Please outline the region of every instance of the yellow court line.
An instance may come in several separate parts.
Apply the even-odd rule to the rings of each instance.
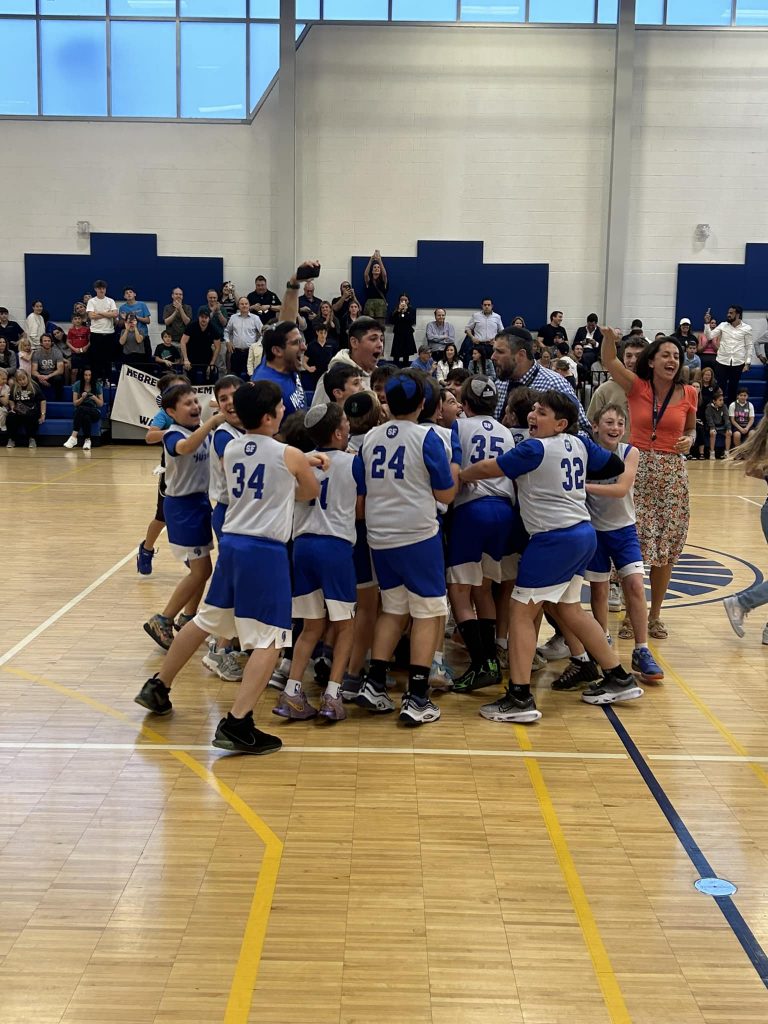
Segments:
[[[96,464],[91,461],[87,461],[82,465],[74,469],[70,469],[65,473],[56,476],[48,480],[41,482],[29,487],[29,489],[21,492],[21,495],[27,494],[72,475],[82,472]]]
[[[750,756],[748,751],[727,727],[675,670],[666,658],[661,655],[658,650],[658,645],[653,645],[652,649],[655,657],[665,671],[698,709],[721,735],[736,753],[748,760]],[[764,785],[768,788],[768,773],[759,764],[752,761],[748,761],[750,769]]]
[[[525,763],[534,791],[576,914],[612,1024],[631,1024],[631,1019],[618,982],[564,835],[539,764],[532,758],[525,758]],[[527,729],[521,725],[515,725],[515,732],[521,749],[525,751],[533,750]]]
[[[216,792],[241,818],[263,842],[265,849],[231,986],[223,1024],[247,1024],[256,983],[283,850],[283,843],[260,817],[233,791],[200,762],[185,752],[168,750],[170,755],[189,769]],[[14,668],[3,667],[3,671],[47,688],[86,705],[98,712],[137,727],[136,722],[124,713],[86,695],[45,678]],[[167,738],[144,724],[138,726],[139,732],[154,743],[167,744]]]

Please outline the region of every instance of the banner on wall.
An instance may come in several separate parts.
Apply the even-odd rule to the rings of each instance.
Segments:
[[[125,365],[122,368],[111,413],[111,419],[136,427],[146,429],[158,411],[158,397],[157,378],[150,374]],[[193,388],[198,396],[202,410],[202,419],[206,420],[212,414],[213,384]]]

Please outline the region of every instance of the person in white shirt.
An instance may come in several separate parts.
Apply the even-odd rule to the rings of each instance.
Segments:
[[[484,354],[489,358],[492,350],[492,343],[497,334],[503,330],[503,323],[500,315],[493,311],[493,300],[487,297],[482,300],[482,307],[481,311],[473,313],[465,329],[465,338],[460,350],[460,357],[465,365],[471,358],[471,348],[477,342],[481,342],[485,348]]]
[[[232,315],[226,325],[224,333],[230,358],[230,372],[238,376],[248,371],[249,377],[254,371],[247,367],[250,349],[260,338],[263,328],[262,320],[256,314],[251,312],[248,298],[244,296],[238,300],[238,312]]]
[[[41,337],[46,331],[46,323],[43,314],[43,305],[42,300],[37,299],[32,302],[32,310],[26,319],[26,334],[32,344],[33,349],[39,347]]]
[[[704,335],[706,339],[714,341],[718,347],[715,368],[716,377],[728,404],[735,401],[740,378],[742,373],[750,369],[753,354],[752,339],[752,327],[742,321],[743,308],[732,304],[728,309],[726,319],[713,328],[709,311],[704,316]]]
[[[90,353],[94,379],[108,382],[111,365],[114,357],[120,362],[122,353],[116,347],[115,322],[118,317],[118,309],[114,300],[106,296],[107,284],[105,280],[98,280],[93,283],[96,295],[88,300],[86,308],[91,334]]]

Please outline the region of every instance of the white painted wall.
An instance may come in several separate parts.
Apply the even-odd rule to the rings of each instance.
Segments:
[[[298,53],[297,252],[324,262],[317,294],[330,297],[349,272],[349,257],[380,247],[384,254],[413,256],[417,239],[483,239],[488,261],[542,261],[550,263],[550,307],[564,309],[570,331],[601,306],[612,88],[613,32],[604,30],[328,26],[314,27]],[[23,315],[23,252],[83,252],[87,245],[76,238],[75,222],[87,218],[95,231],[156,231],[161,254],[224,255],[226,274],[244,292],[261,271],[279,292],[287,268],[275,268],[275,181],[272,154],[278,128],[274,93],[252,126],[4,122],[0,191],[0,301]],[[673,324],[676,264],[682,261],[741,261],[746,241],[768,241],[768,50],[765,33],[651,31],[638,32],[631,202],[631,251],[625,283],[625,322],[639,314],[650,333]],[[713,235],[703,249],[693,240],[696,223],[711,223]]]

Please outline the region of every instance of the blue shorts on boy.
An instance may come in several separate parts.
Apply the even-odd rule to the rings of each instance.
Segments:
[[[353,557],[357,587],[362,588],[377,586],[378,582],[373,567],[370,549],[367,539],[367,532],[364,520],[357,520],[356,525],[356,537],[353,552]]]
[[[439,533],[428,540],[394,548],[371,550],[373,564],[381,591],[383,610],[390,614],[400,615],[409,614],[414,618],[429,618],[446,614],[446,585],[441,537]]]
[[[494,497],[484,497],[455,507],[447,548],[447,578],[449,583],[468,584],[480,587],[484,577],[498,583],[516,578],[518,555],[514,554],[516,509],[506,499]]]
[[[210,440],[208,436],[194,453],[177,454],[177,445],[192,436],[192,430],[175,423],[163,435],[163,444],[166,455],[165,481],[166,491],[163,507],[170,549],[173,555],[180,560],[192,561],[207,556],[213,548],[213,537],[211,529],[211,509],[208,496]]]
[[[354,617],[356,597],[356,579],[352,545],[347,541],[336,537],[303,534],[295,538],[293,545],[293,617],[298,618],[323,619],[327,610],[329,621],[344,621]]]
[[[596,547],[596,533],[588,521],[561,529],[533,534],[521,557],[513,598],[523,603],[547,601],[551,602],[576,603],[581,600],[581,592],[587,568],[593,558]]]
[[[217,502],[213,509],[211,516],[211,525],[216,539],[220,542],[223,530],[224,521],[228,505],[221,502]]]
[[[595,553],[587,568],[586,579],[591,582],[606,582],[610,580],[612,561],[621,579],[629,575],[644,573],[643,560],[637,530],[634,523],[618,529],[605,531],[596,531],[597,543]]]

